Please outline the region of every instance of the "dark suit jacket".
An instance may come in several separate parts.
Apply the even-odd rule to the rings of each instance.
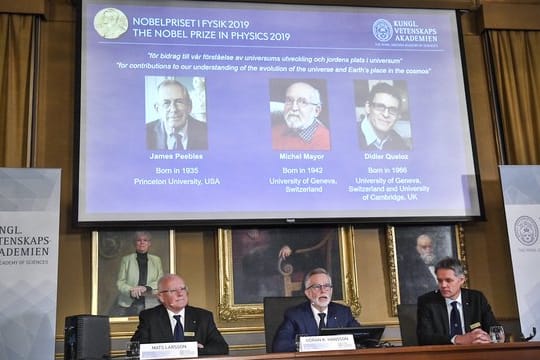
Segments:
[[[189,116],[188,119],[188,137],[187,150],[204,150],[208,149],[208,137],[207,124],[197,120]],[[160,120],[156,120],[146,124],[147,138],[147,148],[155,150],[167,150],[167,134]]]
[[[417,334],[419,345],[447,344],[451,344],[451,338],[449,332],[449,318],[445,300],[438,290],[423,295],[418,298],[417,323]],[[462,289],[461,291],[465,332],[471,332],[471,324],[480,323],[483,330],[489,333],[489,326],[498,325],[490,306],[484,295],[479,291],[467,289]]]
[[[273,341],[272,348],[272,352],[292,352],[296,351],[296,335],[299,334],[311,336],[316,336],[319,332],[317,323],[314,318],[310,303],[311,302],[307,301],[299,305],[293,307],[287,310],[284,315],[284,319],[277,331]],[[328,314],[326,327],[356,327],[360,326],[353,316],[349,307],[337,303],[331,302],[328,307]]]
[[[400,298],[400,302],[403,304],[415,304],[419,296],[428,292],[433,291],[438,288],[437,282],[428,267],[421,259],[419,255],[415,254],[409,261],[405,260],[401,265],[403,270],[399,272]]]
[[[214,322],[212,313],[207,310],[190,306],[185,307],[184,331],[185,335],[185,341],[196,341],[204,346],[204,348],[199,348],[199,355],[215,355],[228,354],[228,345],[218,330]],[[163,304],[152,308],[141,311],[139,315],[139,325],[131,340],[143,343],[151,343],[174,342],[173,332],[167,311]],[[190,331],[195,336],[189,336]]]

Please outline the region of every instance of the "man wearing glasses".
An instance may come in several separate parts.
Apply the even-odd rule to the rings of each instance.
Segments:
[[[158,282],[158,295],[161,305],[142,311],[139,315],[139,324],[136,331],[130,340],[142,343],[160,343],[190,341],[197,341],[199,355],[223,355],[229,352],[228,345],[217,328],[210,311],[188,305],[188,289],[182,277],[172,274],[165,274]]]
[[[410,150],[410,147],[404,139],[395,131],[394,127],[401,115],[402,97],[399,91],[393,86],[383,82],[379,82],[373,86],[369,94],[369,98],[365,105],[365,110],[367,117],[359,124],[359,144],[362,149],[367,150],[380,150],[389,151]]]
[[[322,107],[320,94],[318,90],[311,85],[303,82],[296,82],[289,86],[286,91],[283,110],[283,119],[272,126],[272,145],[274,150],[330,150],[330,136],[328,128],[318,119]]]
[[[330,276],[326,270],[322,268],[317,268],[310,271],[306,276],[304,281],[305,293],[308,301],[287,310],[284,315],[284,319],[279,328],[274,338],[272,346],[273,352],[291,352],[296,351],[296,335],[317,336],[321,328],[326,327],[336,328],[341,327],[343,328],[360,326],[353,316],[349,307],[331,301],[332,297],[332,281]]]
[[[190,114],[192,110],[192,102],[188,91],[185,86],[176,80],[170,79],[166,79],[158,85],[157,89],[158,93],[158,99],[154,105],[154,107],[160,118],[146,124],[147,138],[147,148],[154,150],[171,150],[175,151],[190,150],[205,150],[208,148],[207,131],[207,127],[206,123],[195,119]]]

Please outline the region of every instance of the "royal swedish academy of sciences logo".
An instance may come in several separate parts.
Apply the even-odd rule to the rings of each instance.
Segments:
[[[393,35],[393,29],[392,24],[388,21],[384,19],[378,19],[373,23],[372,30],[373,34],[378,41],[385,42],[390,41]]]
[[[528,216],[521,216],[515,221],[514,228],[514,232],[516,237],[520,243],[527,246],[531,246],[537,242],[539,233],[538,226],[534,220],[534,219]]]

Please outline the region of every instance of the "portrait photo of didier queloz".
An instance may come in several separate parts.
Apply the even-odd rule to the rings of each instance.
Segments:
[[[369,85],[371,85],[367,98],[363,93],[366,89],[368,82],[362,81],[356,83],[357,98],[360,103],[365,98],[363,113],[359,115],[358,134],[359,145],[361,149],[366,150],[399,151],[411,149],[410,138],[410,121],[404,121],[403,116],[406,104],[405,91],[394,84],[384,81],[378,81],[374,84],[370,81]],[[363,105],[357,103],[357,107]]]
[[[207,123],[196,119],[191,114],[193,105],[188,88],[178,80],[171,78],[166,78],[160,82],[154,90],[154,94],[147,94],[147,101],[150,101],[155,112],[158,118],[146,123],[147,143],[147,148],[153,150],[174,150],[178,151],[187,150],[204,150],[208,149],[208,134]],[[150,91],[151,86],[147,86],[147,92]],[[150,80],[155,80],[155,77],[150,77]]]

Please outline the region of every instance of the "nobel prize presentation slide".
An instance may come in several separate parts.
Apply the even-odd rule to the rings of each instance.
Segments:
[[[80,105],[78,223],[86,224],[145,221],[199,224],[241,224],[256,221],[273,223],[326,221],[341,222],[430,220],[451,221],[480,217],[481,210],[456,12],[447,10],[403,9],[195,1],[82,0],[80,10]],[[399,101],[386,93],[372,98],[370,90],[382,82],[399,93]],[[167,124],[179,120],[173,117],[184,116],[179,136],[167,133]],[[294,121],[305,121],[310,127],[294,127]],[[176,94],[164,96],[164,90],[176,89]],[[180,91],[170,84],[180,83],[185,91]]]

